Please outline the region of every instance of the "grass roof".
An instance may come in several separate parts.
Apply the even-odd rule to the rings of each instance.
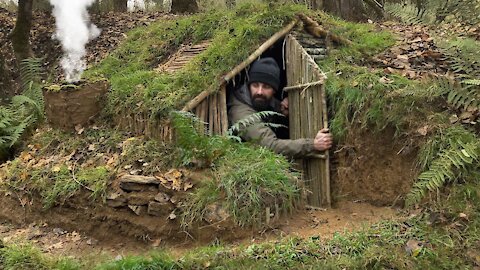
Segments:
[[[274,5],[258,4],[244,4],[233,10],[216,11],[175,19],[163,19],[148,26],[138,28],[130,32],[125,42],[98,65],[92,68],[86,73],[86,77],[105,76],[111,82],[112,88],[109,98],[107,110],[109,114],[116,115],[128,112],[133,112],[155,118],[165,116],[171,110],[180,109],[187,102],[204,90],[216,90],[220,83],[219,78],[241,62],[268,38],[294,19],[296,12],[307,12],[304,6],[298,5]],[[210,40],[211,44],[206,51],[196,57],[181,70],[173,74],[155,72],[154,68],[167,59],[181,44],[190,43],[198,43],[203,40]]]

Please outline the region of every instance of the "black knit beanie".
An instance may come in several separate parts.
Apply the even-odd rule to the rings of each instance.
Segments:
[[[251,65],[249,72],[249,84],[255,82],[260,82],[268,84],[273,87],[274,90],[277,91],[280,85],[280,69],[278,65],[274,59],[269,57],[270,58],[263,58],[258,60]]]

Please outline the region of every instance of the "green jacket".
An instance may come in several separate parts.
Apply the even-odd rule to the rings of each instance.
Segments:
[[[318,153],[313,146],[313,139],[278,139],[276,135],[271,128],[266,126],[261,123],[256,123],[245,128],[240,132],[240,136],[243,140],[255,142],[272,150],[277,153],[293,158],[302,158],[307,157],[312,154]],[[231,95],[229,99],[229,107],[228,116],[230,124],[234,124],[240,120],[244,119],[257,112],[253,107],[249,90],[247,85],[245,84]],[[280,102],[275,98],[271,101],[269,110],[277,112],[280,112]]]

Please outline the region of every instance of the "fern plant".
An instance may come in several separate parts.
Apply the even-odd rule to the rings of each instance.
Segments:
[[[0,107],[0,160],[4,160],[8,156],[10,149],[20,142],[22,136],[28,128],[32,127],[34,123],[43,118],[43,96],[41,90],[40,78],[42,74],[41,65],[41,59],[37,58],[30,58],[22,61],[20,67],[20,71],[22,82],[22,95],[18,95],[13,97],[8,105]]]
[[[285,116],[281,114],[273,111],[262,111],[253,114],[245,118],[240,120],[235,123],[228,129],[227,134],[228,138],[241,142],[241,133],[246,131],[244,130],[249,127],[257,124],[268,127],[273,128],[286,128],[285,125],[269,122],[271,121],[268,120],[276,116],[281,117]]]
[[[41,88],[41,78],[44,74],[42,67],[43,58],[27,58],[22,61],[20,65],[20,75],[22,83],[22,95],[27,96],[37,104],[37,108],[40,109],[40,112],[43,112],[44,103],[43,96]]]
[[[480,109],[480,90],[477,86],[473,87],[468,86],[464,87],[457,87],[452,89],[448,94],[447,101],[451,104],[458,109],[462,107],[465,109],[472,107]]]
[[[409,24],[426,24],[433,23],[434,19],[433,13],[430,9],[428,10],[424,10],[423,12],[419,12],[417,7],[416,7],[411,3],[385,3],[385,12],[391,16],[398,19],[403,22]]]
[[[454,72],[458,83],[450,85],[450,88],[448,92],[447,101],[457,109],[462,108],[466,109],[469,107],[480,109],[480,80],[478,79],[480,76],[480,57],[478,54],[478,42],[469,38],[461,39],[460,38],[449,42],[440,42],[440,46],[452,71]]]
[[[200,167],[207,167],[212,165],[215,160],[225,152],[225,148],[228,141],[220,136],[206,136],[203,130],[205,123],[203,122],[192,113],[175,111],[176,112],[172,112],[173,125],[177,136],[176,139],[176,143],[179,147],[180,151],[181,161],[182,165],[187,165],[195,163]],[[199,129],[203,129],[200,132]]]
[[[442,187],[460,177],[468,174],[471,169],[477,165],[480,158],[480,142],[475,135],[460,127],[452,127],[443,134],[438,135],[431,140],[423,149],[423,153],[428,152],[430,156],[435,156],[431,162],[426,156],[421,162],[421,165],[427,169],[419,175],[418,179],[405,200],[408,207],[419,202],[424,198],[428,191],[434,191]]]

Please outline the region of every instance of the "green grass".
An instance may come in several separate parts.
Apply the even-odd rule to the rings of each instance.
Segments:
[[[353,232],[336,232],[330,240],[314,236],[307,239],[289,238],[257,244],[234,246],[216,245],[194,249],[176,259],[165,251],[155,251],[143,256],[128,256],[120,260],[105,261],[97,263],[94,269],[226,269],[399,269],[473,269],[478,260],[474,255],[480,247],[480,196],[479,192],[480,182],[476,181],[466,185],[453,186],[442,194],[443,200],[436,203],[425,204],[425,210],[410,217],[400,217],[396,220],[380,222]],[[33,265],[39,269],[58,260],[53,260],[30,248],[20,253],[14,245],[0,250],[3,265]],[[71,268],[52,268],[56,269],[78,269],[77,264],[88,265],[86,261],[75,262],[69,261]],[[407,244],[410,240],[420,243],[418,246]]]
[[[43,254],[41,250],[31,244],[25,243],[17,243],[15,244],[6,244],[0,248],[0,268],[5,270],[30,269],[46,270],[50,269],[61,270],[71,270],[82,269],[82,268],[79,262],[70,258],[63,257],[61,258],[56,258]]]
[[[99,129],[87,129],[81,135],[57,130],[42,130],[33,136],[28,145],[24,146],[22,153],[13,160],[4,164],[0,169],[1,181],[0,186],[5,190],[11,189],[27,193],[31,195],[37,194],[41,196],[44,206],[48,208],[63,203],[83,189],[89,193],[92,200],[104,201],[108,186],[119,171],[126,166],[134,168],[140,167],[145,175],[152,174],[162,169],[169,168],[169,164],[173,164],[171,148],[159,142],[139,137],[129,137],[129,133],[123,133],[103,127]]]
[[[191,114],[177,113],[174,116],[174,126],[177,132],[177,140],[182,164],[188,166],[207,167],[213,171],[212,179],[203,182],[201,186],[194,191],[186,201],[183,211],[182,226],[190,227],[201,222],[209,205],[215,203],[222,205],[228,212],[235,223],[240,226],[260,225],[264,223],[265,208],[270,206],[273,210],[276,204],[282,210],[288,210],[293,208],[293,204],[299,194],[296,184],[299,175],[290,171],[291,164],[284,157],[274,153],[268,149],[248,144],[239,144],[226,137],[216,136],[211,137],[203,135],[198,129],[200,121]]]
[[[146,119],[154,120],[159,117],[166,117],[170,111],[181,108],[185,103],[203,90],[216,91],[221,81],[220,76],[230,70],[242,61],[264,41],[294,18],[295,12],[306,11],[303,6],[287,5],[281,5],[272,9],[265,4],[256,4],[248,3],[230,11],[214,11],[175,20],[164,20],[146,27],[138,28],[129,33],[126,41],[100,64],[87,72],[86,77],[96,76],[100,74],[108,78],[112,86],[112,91],[109,95],[107,112],[111,115],[122,114],[135,110],[136,114],[144,115]],[[196,43],[207,39],[211,41],[209,48],[203,53],[198,56],[182,70],[172,75],[153,71],[154,67],[163,61],[183,43]]]

